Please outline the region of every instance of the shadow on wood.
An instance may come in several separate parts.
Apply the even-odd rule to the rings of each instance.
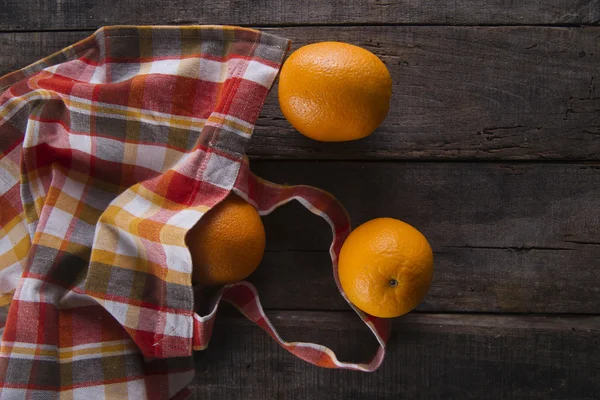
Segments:
[[[394,320],[394,334],[391,340],[387,358],[381,368],[374,373],[321,369],[295,358],[277,345],[267,334],[243,319],[229,316],[218,318],[211,344],[207,350],[196,354],[197,372],[195,386],[195,398],[293,399],[374,399],[395,398],[428,399],[432,397],[470,399],[529,399],[533,398],[594,399],[600,395],[599,317],[550,317],[522,316],[410,314]],[[272,312],[272,316],[286,335],[297,337],[300,332],[311,332],[302,337],[317,342],[337,343],[337,348],[348,352],[358,358],[365,353],[363,346],[370,340],[369,333],[357,325],[357,317],[351,313]]]

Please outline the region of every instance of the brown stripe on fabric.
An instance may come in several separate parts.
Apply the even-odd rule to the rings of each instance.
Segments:
[[[152,37],[152,44],[153,54],[156,56],[174,58],[179,59],[182,55],[181,29],[174,29],[173,34],[164,37],[160,30],[153,29],[148,33],[140,32],[140,35],[148,35]]]
[[[133,55],[140,55],[140,43],[138,33],[138,29],[134,28],[120,28],[117,34],[113,28],[107,28],[104,33],[108,45],[106,49],[106,55],[105,57],[113,62],[121,60],[131,60]],[[110,40],[113,38],[118,38],[118,40]]]
[[[74,376],[73,375],[73,363],[71,362],[65,362],[60,364],[60,386],[63,387],[68,387],[72,385],[73,383]]]
[[[28,274],[41,275],[50,275],[46,280],[60,286],[66,289],[70,287],[79,285],[85,278],[88,265],[88,260],[77,255],[66,252],[62,252],[55,248],[48,247],[43,245],[37,245],[31,259]]]
[[[108,287],[110,280],[111,272],[113,267],[111,265],[95,262],[89,262],[89,268],[88,273],[85,285],[86,292],[90,292],[94,295],[98,295],[101,297],[108,292]]]
[[[186,273],[169,268],[168,270],[162,266],[148,261],[140,263],[138,258],[133,256],[127,256],[104,250],[94,249],[94,259],[92,263],[99,263],[107,265],[111,265],[115,267],[143,273],[152,273],[152,271],[160,271],[160,278],[167,282],[185,286],[189,279],[189,273]]]
[[[23,131],[27,126],[29,114],[29,107],[25,106],[20,108],[10,119],[3,122],[2,129],[2,135],[0,135],[0,154],[5,154],[3,150],[6,149],[13,149],[14,144],[22,142],[23,138]],[[9,110],[4,110],[6,111],[0,115],[0,118],[4,116],[2,114],[10,112]]]
[[[278,36],[272,35],[267,33],[261,32],[260,37],[260,45],[257,46],[254,53],[255,57],[257,57],[271,62],[277,64],[282,64],[285,57],[291,46],[291,41]]]
[[[3,383],[9,385],[33,385],[46,390],[58,390],[60,381],[60,371],[58,363],[55,361],[38,360],[13,357],[7,360],[8,366]]]
[[[111,381],[120,379],[124,377],[132,376],[128,374],[125,364],[126,358],[131,358],[139,362],[140,355],[136,353],[133,354],[103,357],[98,359],[100,366],[101,364],[100,371],[102,371],[102,379]],[[83,368],[87,368],[85,361],[89,360],[83,360],[79,362],[72,363]],[[135,371],[133,375],[134,376],[138,376],[140,372]],[[89,373],[94,373],[90,371]]]
[[[195,121],[183,116],[176,120],[166,120],[158,125],[155,119],[154,123],[137,119],[124,119],[109,115],[94,115],[95,126],[90,136],[92,141],[96,140],[95,136],[99,136],[117,140],[122,143],[128,142],[132,143],[151,144],[160,145],[179,150],[183,152],[190,149],[189,140],[188,135],[199,135],[199,131],[202,126],[202,120]],[[70,109],[71,121],[70,129],[76,132],[86,132],[91,128],[89,127],[90,119],[89,114],[85,114],[76,109]],[[185,126],[193,126],[197,129],[192,131]],[[187,102],[195,100],[188,97]]]
[[[47,99],[41,102],[40,112],[37,116],[39,120],[49,120],[56,121],[60,120],[63,125],[69,126],[71,123],[70,118],[70,114],[69,110],[64,102],[60,99]],[[52,140],[52,137],[46,138]]]
[[[66,252],[85,260],[89,259],[90,251],[91,253],[91,240],[89,243],[83,244],[72,242],[63,243],[62,239],[51,235],[43,234],[45,235],[38,235],[35,240],[38,247],[43,247],[55,249],[59,249],[61,248]],[[90,235],[86,231],[87,240],[90,240]],[[86,240],[86,238],[82,238],[80,241]]]
[[[91,133],[92,138],[95,135],[111,137],[119,140],[123,140],[123,133],[127,132],[128,122],[133,121],[129,119],[126,120],[121,118],[117,118],[113,116],[103,115],[96,115],[94,117],[95,124],[94,125],[94,129]],[[125,140],[130,140],[135,141],[137,137],[128,138],[126,135]],[[79,112],[75,111],[73,112],[77,114]]]
[[[122,296],[127,293],[129,298],[139,303],[144,302],[165,307],[183,309],[193,302],[192,295],[188,285],[174,283],[166,281],[156,276],[154,273],[122,268],[97,262],[91,262],[87,282],[87,290],[100,297],[104,294],[110,296]],[[154,267],[163,269],[160,265]]]
[[[146,32],[140,32],[138,34],[139,46],[139,53],[132,53],[138,55],[142,59],[151,58],[155,56],[159,56],[160,54],[154,52],[153,45],[153,39],[151,30]],[[142,67],[141,73],[145,72]],[[140,31],[144,29],[140,28]]]

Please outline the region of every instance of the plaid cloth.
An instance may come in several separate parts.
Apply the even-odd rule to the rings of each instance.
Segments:
[[[185,398],[194,376],[193,352],[207,347],[220,299],[230,302],[293,354],[309,362],[326,367],[372,371],[382,363],[390,323],[356,311],[374,333],[381,346],[374,358],[366,364],[341,363],[329,348],[309,343],[287,342],[280,338],[262,310],[255,288],[245,282],[223,287],[213,300],[210,314],[201,316],[194,312],[194,297],[191,282],[191,258],[184,241],[185,233],[209,210],[233,191],[255,206],[263,215],[294,199],[329,222],[335,235],[331,248],[334,277],[343,296],[337,276],[337,255],[351,227],[343,207],[329,194],[307,186],[285,187],[266,182],[250,173],[245,149],[265,98],[274,81],[289,46],[288,40],[246,28],[207,26],[203,27],[111,27],[98,30],[94,35],[28,67],[0,79],[0,398],[104,398]]]

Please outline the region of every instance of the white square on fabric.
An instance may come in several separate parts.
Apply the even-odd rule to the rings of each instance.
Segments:
[[[1,237],[0,238],[0,256],[4,254],[13,248],[15,244],[14,245],[11,239],[10,234],[8,234]]]
[[[220,156],[214,153],[210,155],[203,177],[203,180],[221,188],[228,189],[232,187],[235,183],[240,166],[240,164],[228,158]]]
[[[76,200],[80,200],[82,195],[85,188],[85,185],[75,180],[66,177],[65,181],[61,190],[68,195]]]
[[[106,83],[106,64],[101,64],[103,65],[96,66],[96,67],[89,82],[93,84]]]
[[[158,146],[138,144],[137,149],[136,165],[147,168],[157,172],[161,172],[165,161],[166,152],[166,148],[162,146]]]
[[[18,287],[19,282],[23,273],[23,268],[21,263],[17,262],[3,269],[1,274],[2,278],[0,281],[0,293],[8,293]]]
[[[1,166],[0,167],[0,187],[4,189],[9,189],[19,182],[13,174],[9,171]]]
[[[43,231],[45,233],[53,235],[57,237],[64,238],[66,234],[73,217],[72,215],[65,212],[55,207],[51,211]]]
[[[18,222],[20,223],[15,224],[11,230],[4,235],[5,236],[0,237],[0,256],[13,249],[13,248],[18,242],[24,238],[27,232],[23,229],[25,225],[23,222]]]
[[[125,384],[127,384],[127,391],[129,399],[143,399],[147,398],[146,383],[142,380],[135,380],[133,381],[129,381]]]
[[[226,77],[226,68],[224,68],[224,64],[222,62],[201,58],[200,60],[199,75],[203,81],[218,83],[224,82]]]
[[[138,257],[138,246],[137,242],[136,237],[127,232],[123,230],[119,229],[117,246],[115,250],[116,254],[133,257]]]
[[[159,74],[172,75],[176,75],[180,64],[181,60],[177,59],[172,59],[168,60],[157,60],[150,63],[150,67],[148,71],[149,74]]]
[[[165,335],[182,337],[187,338],[192,337],[192,331],[191,327],[192,323],[192,320],[190,316],[181,315],[173,313],[165,313],[166,317],[166,322],[164,330]]]
[[[191,273],[192,269],[191,257],[188,250],[183,247],[168,245],[162,245],[165,252],[166,261],[166,265],[170,270],[174,270],[180,272]]]
[[[193,227],[201,217],[204,214],[195,210],[190,209],[186,209],[179,212],[170,218],[167,222],[167,224],[185,229],[189,229]]]
[[[128,307],[136,307],[136,306],[123,303],[116,301],[104,301],[104,306],[113,316],[120,324],[126,326],[126,320],[128,309]],[[136,326],[132,328],[137,328]]]
[[[254,82],[259,84],[264,87],[269,88],[271,83],[275,78],[277,74],[277,70],[274,68],[256,61],[250,61],[243,76],[243,78]]]
[[[42,285],[42,281],[34,278],[24,278],[22,283],[21,288],[18,294],[18,301],[24,301],[38,303],[41,301],[40,294],[40,286]]]
[[[69,133],[69,144],[72,149],[81,151],[85,153],[90,154],[92,145],[91,141],[91,137],[87,135],[84,135]]]
[[[143,218],[145,213],[153,206],[153,203],[142,197],[136,194],[135,194],[133,198],[121,208],[138,218]]]
[[[72,392],[73,396],[72,395],[72,400],[82,400],[97,399],[101,399],[105,398],[105,389],[103,384],[98,386],[89,386],[78,388],[74,388]]]

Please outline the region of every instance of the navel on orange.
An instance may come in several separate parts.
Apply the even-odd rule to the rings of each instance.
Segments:
[[[192,275],[193,282],[205,286],[233,283],[243,280],[253,272],[261,262],[264,252],[266,240],[264,227],[260,216],[254,207],[235,194],[230,194],[225,200],[209,211],[200,220],[188,233],[186,242],[191,254],[193,266]]]
[[[402,315],[414,309],[426,296],[433,277],[433,253],[428,241],[420,232],[410,225],[392,218],[378,218],[365,223],[354,230],[344,243],[339,257],[338,272],[341,285],[349,300],[360,309],[371,315],[384,318],[390,318]]]
[[[280,73],[278,94],[280,107],[285,118],[302,134],[316,140],[328,142],[335,142],[359,139],[368,136],[381,124],[388,112],[392,89],[392,81],[386,66],[377,56],[365,49],[354,45],[338,42],[322,42],[303,46],[292,54],[285,62]]]

